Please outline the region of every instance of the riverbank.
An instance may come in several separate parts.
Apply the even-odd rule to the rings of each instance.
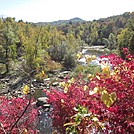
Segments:
[[[41,96],[42,96],[40,90],[47,89],[48,89],[52,86],[58,86],[58,83],[64,79],[66,75],[70,74],[70,71],[65,71],[67,70],[62,71],[58,70],[55,70],[55,71],[49,74],[48,78],[43,78],[40,80],[37,79],[33,77],[34,78],[31,78],[32,83],[31,84],[31,90],[34,95],[35,92],[35,97],[36,99]],[[12,95],[17,96],[17,94],[21,95],[22,94],[22,90],[25,85],[29,85],[30,81],[30,78],[26,77],[24,77],[18,76],[20,75],[15,73],[2,79],[0,79],[0,94],[7,94],[11,92],[12,92]],[[83,55],[96,55],[96,59],[90,63],[92,64],[99,65],[100,58],[98,57],[101,55],[107,54],[105,50],[104,46],[90,46],[92,47],[87,46],[85,47],[84,47],[82,51]],[[86,64],[85,58],[81,58],[78,62],[81,64]]]

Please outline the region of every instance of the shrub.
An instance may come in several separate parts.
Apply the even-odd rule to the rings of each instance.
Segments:
[[[73,56],[72,51],[68,51],[65,55],[65,56],[63,60],[63,65],[66,69],[70,69],[75,67],[76,65],[76,63],[74,55]]]
[[[24,114],[16,125],[12,130],[11,129],[14,123],[15,123],[20,116],[24,110],[28,103],[28,101],[27,97],[19,98],[14,98],[14,97],[9,99],[4,96],[0,97],[0,134],[10,133],[14,134],[18,134],[22,133],[26,131],[27,133],[34,134],[37,132],[36,127],[38,119],[37,118],[37,109],[35,109],[33,104],[33,100],[31,100],[30,106],[28,108],[25,112]],[[10,131],[11,130],[11,133]]]
[[[94,131],[94,133],[100,132],[107,133],[119,133],[123,134],[130,133],[134,133],[134,113],[133,115],[134,107],[134,102],[133,98],[134,94],[134,60],[133,56],[128,54],[125,48],[126,59],[124,60],[117,56],[113,54],[106,56],[100,58],[109,58],[108,62],[102,62],[102,71],[95,76],[88,79],[90,80],[86,84],[81,76],[74,78],[70,80],[66,79],[61,85],[63,87],[56,89],[50,89],[50,91],[46,91],[49,99],[48,101],[52,104],[53,108],[51,113],[54,127],[63,133],[67,133],[72,132],[81,134],[86,133],[84,134]],[[85,114],[79,110],[76,110],[78,107],[87,110]]]
[[[101,70],[100,66],[96,65],[93,65],[89,64],[85,66],[84,65],[80,65],[78,64],[75,68],[73,74],[74,72],[75,76],[78,76],[80,73],[85,79],[87,75],[90,74],[94,76],[95,75],[101,71]]]

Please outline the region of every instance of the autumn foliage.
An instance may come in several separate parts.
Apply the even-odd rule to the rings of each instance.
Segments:
[[[52,106],[51,115],[53,126],[57,130],[62,134],[64,133],[69,134],[83,134],[96,133],[100,132],[104,134],[110,133],[117,134],[130,134],[134,133],[134,96],[134,56],[129,54],[127,49],[122,49],[125,55],[124,60],[120,57],[113,54],[106,56],[101,56],[101,71],[95,75],[91,74],[87,74],[87,78],[84,80],[82,74],[79,74],[77,78],[72,78],[69,76],[66,77],[63,82],[59,83],[59,86],[48,89],[50,90],[45,90],[46,94],[49,98],[48,101]],[[34,108],[33,100],[28,97],[29,87],[26,85],[23,90],[23,92],[25,95],[20,98],[12,97],[10,98],[3,96],[0,97],[0,134],[6,134],[10,133],[15,134],[34,134],[38,133],[36,128],[37,124],[37,113],[38,115],[37,109]],[[21,117],[20,115],[24,112],[24,113]],[[88,64],[91,62],[88,60]],[[16,124],[16,122],[19,118],[19,120]],[[28,108],[25,110],[26,106]]]
[[[37,132],[36,127],[38,119],[37,118],[37,109],[35,109],[33,104],[33,100],[30,101],[30,104],[28,108],[25,112],[24,114],[19,121],[15,126],[13,129],[11,129],[14,124],[20,116],[24,111],[29,102],[27,96],[21,97],[23,98],[19,98],[11,97],[13,98],[8,98],[4,96],[2,97],[0,97],[0,134],[9,134],[7,133],[16,134],[35,134]]]
[[[102,69],[101,73],[99,73],[94,77],[89,78],[88,82],[84,81],[81,76],[74,78],[70,79],[67,77],[64,82],[59,85],[62,87],[58,88],[50,89],[50,91],[45,91],[49,97],[48,101],[52,104],[53,108],[51,112],[54,127],[62,133],[69,133],[71,132],[75,134],[86,134],[91,132],[96,133],[98,132],[118,134],[124,134],[128,133],[130,134],[134,133],[134,97],[133,99],[134,93],[134,59],[132,55],[128,54],[127,49],[123,49],[126,56],[124,60],[117,56],[113,54],[106,56],[102,56]],[[109,59],[106,62],[105,59]]]

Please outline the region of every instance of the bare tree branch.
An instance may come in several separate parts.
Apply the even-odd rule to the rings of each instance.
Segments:
[[[25,113],[30,105],[31,101],[31,97],[32,99],[31,94],[31,86],[32,80],[30,74],[26,72],[22,69],[17,68],[20,70],[24,72],[30,79],[30,85],[29,83],[30,87],[29,85],[30,89],[30,94],[28,103],[23,111],[16,121],[12,126],[8,133],[6,134],[11,134],[12,131],[17,124]]]

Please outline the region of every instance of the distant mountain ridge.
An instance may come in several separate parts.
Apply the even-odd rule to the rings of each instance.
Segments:
[[[76,17],[68,20],[61,20],[50,22],[39,22],[34,24],[39,25],[48,25],[46,24],[54,25],[58,25],[72,23],[74,23],[81,22],[79,23],[84,22],[86,21],[81,19],[81,18]]]
[[[47,25],[49,24],[55,26],[63,25],[70,24],[75,24],[77,23],[90,22],[88,23],[93,22],[95,21],[99,23],[105,22],[105,23],[110,21],[111,19],[115,20],[116,19],[118,21],[123,18],[129,20],[127,19],[134,18],[134,12],[129,13],[131,12],[126,12],[124,13],[119,15],[115,15],[104,18],[95,19],[91,21],[89,20],[90,21],[86,21],[78,17],[73,18],[68,20],[61,20],[50,22],[41,22],[33,23],[38,26]]]

